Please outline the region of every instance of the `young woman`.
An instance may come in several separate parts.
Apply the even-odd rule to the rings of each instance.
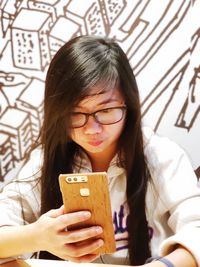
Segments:
[[[90,262],[94,261],[116,264],[124,264],[164,267],[191,267],[200,266],[200,190],[198,189],[196,177],[184,151],[171,141],[166,138],[157,136],[148,128],[142,127],[138,88],[132,70],[125,54],[116,42],[105,38],[88,36],[81,36],[71,40],[60,49],[51,62],[46,79],[44,106],[44,119],[41,135],[40,144],[32,152],[29,160],[20,172],[17,179],[6,186],[0,196],[0,259],[40,251],[40,258],[58,258],[78,262]],[[111,255],[96,255],[95,250],[103,244],[103,240],[99,239],[97,235],[104,230],[98,225],[84,229],[67,231],[67,226],[87,219],[92,215],[87,210],[68,214],[64,214],[61,195],[58,182],[59,173],[82,172],[103,171],[108,172],[109,186],[115,230],[117,252]]]

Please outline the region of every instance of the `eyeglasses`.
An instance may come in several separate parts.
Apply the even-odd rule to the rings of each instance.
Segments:
[[[118,122],[123,118],[126,108],[127,107],[123,106],[121,107],[114,107],[98,110],[92,113],[88,113],[74,112],[71,114],[71,127],[74,128],[78,128],[82,127],[87,123],[90,116],[92,116],[98,124],[107,125],[114,124]]]

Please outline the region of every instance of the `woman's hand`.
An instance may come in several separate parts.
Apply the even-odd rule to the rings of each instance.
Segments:
[[[52,210],[44,214],[34,223],[34,227],[36,235],[36,242],[38,242],[37,247],[41,250],[45,250],[63,259],[68,260],[75,262],[91,262],[100,255],[95,254],[95,250],[103,245],[103,240],[98,238],[98,234],[102,233],[102,228],[99,226],[95,226],[77,230],[68,231],[67,228],[70,225],[87,220],[91,215],[91,213],[87,211],[81,211],[72,213],[64,214],[64,206],[58,209]],[[95,240],[87,240],[92,237],[96,237]]]

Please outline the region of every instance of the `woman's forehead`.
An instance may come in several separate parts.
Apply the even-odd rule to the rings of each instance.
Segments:
[[[124,100],[119,89],[119,88],[115,87],[117,88],[107,89],[105,90],[98,87],[96,88],[97,87],[93,88],[92,88],[90,92],[84,99],[79,102],[78,106],[81,107],[86,106],[89,104],[96,103],[97,105],[104,104],[112,102],[120,102]]]

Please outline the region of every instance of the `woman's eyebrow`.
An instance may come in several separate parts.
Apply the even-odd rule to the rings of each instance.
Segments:
[[[118,102],[119,102],[119,100],[115,98],[110,98],[108,99],[102,100],[102,101],[96,104],[96,106],[98,106],[111,103]],[[85,108],[83,106],[77,105],[77,108]],[[88,100],[89,102],[89,99]]]
[[[118,99],[114,98],[111,98],[104,100],[101,102],[96,105],[99,105],[106,104],[114,102],[118,102]]]

